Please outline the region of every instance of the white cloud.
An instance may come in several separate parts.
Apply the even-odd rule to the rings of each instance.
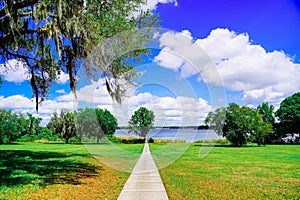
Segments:
[[[61,94],[65,94],[66,93],[64,89],[60,89],[62,90],[57,90],[54,92]]]
[[[8,60],[6,64],[7,65],[1,64],[0,65],[0,75],[1,73],[4,77],[4,81],[5,80],[9,82],[20,83],[26,80],[29,80],[30,76],[27,67],[26,69],[26,64],[20,61],[14,59],[12,60]]]
[[[154,111],[155,115],[155,125],[195,125],[204,123],[204,120],[208,112],[214,109],[209,105],[207,101],[201,98],[197,99],[182,96],[176,97],[162,97],[156,96],[148,92],[133,94],[123,100],[122,105],[119,105],[113,102],[106,89],[103,81],[101,79],[99,82],[95,82],[80,89],[77,93],[77,101],[83,103],[79,105],[85,106],[87,103],[91,106],[109,110],[117,117],[119,125],[127,125],[130,118],[134,111],[142,106]],[[61,102],[71,102],[75,101],[73,94],[69,94],[63,95],[57,98],[56,101]]]
[[[132,13],[132,15],[130,17],[132,16],[137,17],[138,17],[140,13],[140,11],[144,11],[144,12],[148,10],[152,11],[156,10],[158,5],[161,4],[173,4],[174,6],[178,6],[178,4],[177,0],[146,0],[145,2],[141,4],[140,10],[137,11]]]
[[[125,126],[136,109],[142,106],[147,108],[153,110],[155,115],[155,125],[159,126],[168,125],[192,125],[203,124],[205,118],[209,111],[212,111],[213,109],[208,103],[207,101],[201,98],[197,99],[186,97],[178,96],[180,97],[160,97],[153,95],[149,93],[141,93],[136,95],[129,99],[126,103],[121,106],[114,106],[112,111],[118,118],[119,123]],[[144,97],[146,98],[139,98]],[[136,100],[139,99],[139,101]]]
[[[76,94],[77,98],[75,98],[74,94],[71,92],[67,94],[57,97],[56,101],[72,101],[85,102],[87,103],[96,105],[101,104],[111,105],[112,103],[111,97],[110,97],[108,93],[104,82],[102,78],[97,82],[93,82],[93,83],[82,88],[77,91],[76,90]]]
[[[159,40],[160,46],[162,49],[160,53],[154,58],[154,61],[163,67],[174,70],[175,71],[179,71],[182,77],[186,78],[197,74],[207,68],[211,62],[210,58],[208,57],[206,53],[198,44],[194,42],[190,32],[187,30],[181,31],[183,32],[178,33],[170,31],[162,34]]]
[[[0,96],[0,108],[5,108],[22,109],[34,109],[34,104],[32,100],[28,98],[21,95],[13,95],[15,96],[11,96],[4,98],[6,97]]]
[[[69,79],[69,75],[65,73],[62,71],[61,71],[57,81],[57,83],[62,84],[66,84],[66,83]]]
[[[3,109],[10,109],[14,111],[15,112],[24,114],[29,113],[35,114],[37,116],[42,118],[43,120],[43,124],[46,125],[50,118],[49,116],[56,111],[58,112],[62,109],[73,110],[77,108],[77,104],[76,103],[72,101],[66,102],[61,102],[54,100],[47,100],[43,102],[39,105],[39,109],[38,113],[36,112],[35,107],[35,103],[34,99],[28,98],[21,95],[15,95],[7,97],[0,96],[0,108]]]
[[[179,56],[175,54],[167,47],[162,49],[158,56],[155,57],[154,62],[156,62],[161,66],[174,71],[179,71],[179,70],[184,63],[184,59],[183,59]]]
[[[177,0],[147,0],[145,5],[144,3],[142,6],[143,11],[144,10],[148,10],[148,9],[152,10],[156,10],[158,4],[174,4],[172,5],[176,6],[178,5]]]
[[[207,101],[201,98],[197,99],[182,96],[174,97],[167,97],[169,96],[162,97],[156,96],[148,92],[140,93],[135,93],[129,90],[128,97],[123,100],[122,105],[119,105],[112,101],[112,100],[106,89],[105,83],[103,79],[100,80],[84,87],[77,91],[77,99],[75,99],[73,94],[71,93],[60,96],[56,98],[56,102],[80,102],[78,106],[86,106],[87,104],[90,106],[109,110],[117,117],[119,125],[127,125],[131,116],[135,110],[142,106],[152,110],[155,112],[156,119],[155,124],[158,125],[195,125],[204,123],[204,120],[208,112],[213,110],[212,106],[209,105]]]
[[[58,112],[63,108],[70,110],[76,109],[79,107],[85,107],[87,103],[91,106],[109,110],[117,117],[119,125],[127,125],[130,118],[134,111],[140,107],[143,106],[154,111],[156,118],[155,125],[161,126],[164,125],[195,125],[203,123],[204,119],[208,112],[212,110],[212,108],[207,101],[201,98],[197,99],[179,96],[180,97],[162,97],[156,96],[148,92],[143,93],[133,94],[128,98],[124,100],[121,106],[113,102],[101,80],[84,87],[77,91],[78,100],[75,99],[72,93],[62,95],[53,100],[45,100],[39,107],[39,111],[38,116],[43,118],[43,124],[46,124],[49,120],[52,113],[56,111]],[[7,108],[19,113],[36,113],[34,100],[20,95],[16,95],[14,96],[6,97],[0,96],[0,108]],[[77,103],[79,102],[84,104]]]
[[[27,65],[21,61],[15,60],[17,59],[7,60],[6,64],[0,64],[0,74],[4,76],[4,80],[9,81],[7,82],[21,83],[27,80],[30,80],[31,75],[30,74],[28,70]],[[67,74],[62,71],[58,78],[57,83],[61,84],[65,84],[69,79],[69,78],[68,74]]]
[[[247,103],[257,104],[266,101],[279,103],[282,99],[296,91],[300,91],[300,64],[294,63],[292,59],[282,51],[267,52],[262,46],[253,44],[247,33],[238,34],[227,29],[214,29],[207,38],[194,40],[191,35],[187,30],[177,33],[169,31],[163,34],[160,39],[160,46],[162,50],[154,60],[156,62],[163,67],[180,72],[183,77],[189,77],[201,73],[201,78],[199,75],[199,80],[203,80],[207,83],[212,83],[220,86],[224,85],[225,88],[232,91],[241,91],[244,93],[243,100]]]

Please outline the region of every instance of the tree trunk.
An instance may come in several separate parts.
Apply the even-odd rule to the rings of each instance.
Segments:
[[[79,137],[79,138],[82,143],[82,139],[83,135],[82,132],[80,132]]]
[[[97,136],[97,144],[99,144],[100,138],[101,137]]]

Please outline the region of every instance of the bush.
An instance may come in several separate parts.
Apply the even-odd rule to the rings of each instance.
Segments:
[[[216,143],[219,144],[225,144],[223,145],[227,144],[231,144],[230,143],[226,138],[224,139],[217,139]]]
[[[82,143],[80,139],[81,138],[76,137],[78,136],[73,136],[75,137],[71,137],[69,140],[69,143]]]
[[[35,137],[31,135],[26,135],[22,136],[15,141],[19,142],[31,142],[35,141]]]
[[[120,138],[113,135],[107,135],[107,137],[111,142],[116,143],[121,143],[121,139]]]
[[[118,139],[120,143],[129,144],[141,144],[145,143],[145,139],[144,138],[140,138],[124,137],[119,137]]]
[[[184,140],[178,140],[164,139],[154,139],[153,143],[159,144],[170,143],[188,143]]]
[[[218,139],[204,140],[200,140],[193,142],[199,144],[203,144],[204,142],[215,143],[221,145],[227,145],[232,144],[225,138],[222,138]]]
[[[150,143],[154,143],[154,139],[150,137],[148,142]]]

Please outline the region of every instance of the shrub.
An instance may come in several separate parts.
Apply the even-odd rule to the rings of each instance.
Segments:
[[[120,143],[129,144],[141,144],[145,143],[145,139],[144,138],[140,138],[124,137],[119,137],[119,139]]]
[[[80,139],[81,138],[76,137],[78,136],[73,136],[75,137],[71,137],[69,140],[69,143],[82,143]]]
[[[15,141],[19,142],[33,142],[35,140],[34,136],[30,135],[26,135],[22,136]]]
[[[177,140],[163,139],[154,139],[154,142],[152,142],[158,144],[167,143],[188,143],[184,140]]]
[[[154,143],[154,139],[150,137],[148,142],[150,143]]]
[[[107,137],[111,142],[116,143],[121,143],[121,139],[120,138],[113,135],[107,135]]]

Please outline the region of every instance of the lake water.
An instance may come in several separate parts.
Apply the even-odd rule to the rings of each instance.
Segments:
[[[160,128],[158,129],[151,129],[149,134],[146,136],[149,138],[151,137],[156,139],[169,140],[183,140],[189,142],[193,142],[201,140],[206,140],[222,138],[216,134],[215,131],[211,130],[205,130],[185,129],[164,129]],[[115,136],[123,136],[138,137],[134,134],[128,132],[128,130],[122,129],[118,129],[115,134]]]

